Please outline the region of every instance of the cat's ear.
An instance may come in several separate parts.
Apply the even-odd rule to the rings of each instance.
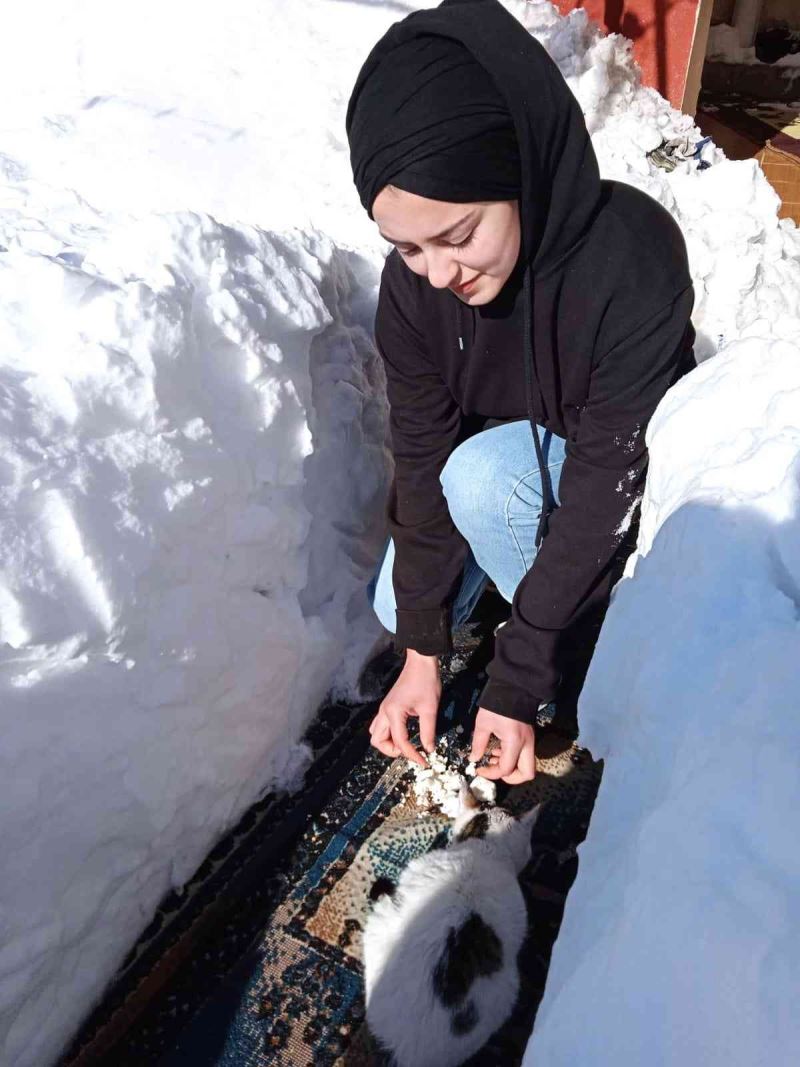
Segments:
[[[539,803],[518,817],[518,821],[530,832],[538,820],[543,808],[543,803]]]
[[[479,812],[464,822],[454,836],[453,842],[461,842],[470,839],[482,839],[486,837],[489,829],[489,815],[485,812]]]

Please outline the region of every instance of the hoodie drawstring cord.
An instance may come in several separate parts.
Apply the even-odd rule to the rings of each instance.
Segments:
[[[530,268],[526,267],[524,277],[524,332],[523,349],[528,417],[534,441],[542,489],[542,507],[535,537],[535,545],[538,549],[549,528],[549,516],[556,507],[552,486],[539,435],[539,429],[536,419],[534,401],[534,387],[535,369],[531,333],[533,291],[530,276]],[[456,301],[456,330],[458,338],[459,350],[464,351],[461,302]]]
[[[528,417],[534,441],[542,489],[542,507],[535,537],[535,547],[539,547],[549,528],[549,516],[556,506],[548,469],[546,465],[539,434],[539,428],[536,420],[534,402],[534,386],[535,370],[531,332],[533,290],[530,274],[530,267],[526,266],[524,277],[524,356]]]

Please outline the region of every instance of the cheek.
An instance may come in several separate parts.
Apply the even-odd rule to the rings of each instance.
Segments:
[[[506,255],[515,257],[519,249],[520,233],[518,222],[512,221],[507,228],[504,235],[504,250]]]
[[[474,255],[472,265],[477,269],[482,270],[491,275],[500,275],[510,272],[517,258],[517,253],[513,245],[513,235],[509,235],[492,243],[491,247],[484,249],[483,253]]]
[[[502,245],[493,241],[476,244],[472,247],[463,250],[458,257],[458,262],[465,267],[483,273],[494,274],[502,264],[504,252]]]
[[[519,231],[512,230],[507,234],[502,246],[501,255],[502,268],[505,273],[510,274],[514,267],[517,261],[519,252]]]

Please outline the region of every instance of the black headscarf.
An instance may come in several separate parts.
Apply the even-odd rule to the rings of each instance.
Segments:
[[[513,124],[505,103],[488,73],[459,42],[445,37],[429,35],[403,39],[374,68],[352,100],[348,114],[348,130],[355,183],[364,206],[371,218],[374,199],[387,184],[428,198],[461,203],[518,199],[521,193],[520,161]]]
[[[547,517],[554,503],[535,418],[534,391],[538,389],[532,339],[535,281],[558,270],[582,243],[600,206],[601,190],[598,166],[580,108],[559,70],[543,48],[497,0],[445,0],[437,8],[415,12],[392,26],[374,47],[359,73],[348,107],[346,120],[355,184],[370,215],[375,197],[386,184],[451,202],[519,198],[521,229],[521,262],[524,268],[525,356],[528,408],[545,497],[537,541],[547,532]],[[498,196],[487,195],[488,189],[498,189]]]

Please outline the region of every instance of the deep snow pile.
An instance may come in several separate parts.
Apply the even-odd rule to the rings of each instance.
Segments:
[[[363,53],[397,14],[310,2],[298,7],[234,0],[221,20],[216,5],[139,3],[126,14],[94,0],[61,8],[34,2],[5,17],[4,30],[15,43],[0,70],[0,753],[0,1064],[37,1067],[53,1061],[167,891],[190,876],[224,830],[268,787],[298,787],[309,755],[299,738],[329,686],[347,690],[378,631],[364,593],[383,535],[382,510],[389,474],[382,372],[370,338],[381,248],[353,192],[344,145],[344,105]],[[313,75],[298,57],[317,52]]]
[[[346,255],[321,236],[277,235],[187,214],[142,219],[95,233],[60,257],[10,247],[0,258],[1,351],[0,489],[0,683],[3,741],[0,751],[0,840],[4,856],[0,965],[6,1028],[3,1063],[42,1064],[94,996],[164,893],[190,876],[218,836],[266,787],[299,785],[309,752],[298,739],[330,684],[348,684],[376,631],[363,591],[382,538],[380,510],[386,487],[385,417],[378,360],[352,307],[363,282]]]
[[[524,1063],[622,1065],[752,1067],[799,1062],[800,861],[793,822],[800,807],[800,721],[796,709],[800,680],[800,355],[796,344],[756,339],[734,343],[669,393],[650,427],[651,464],[641,537],[632,576],[618,586],[581,701],[581,739],[607,766],[549,972],[547,987]]]
[[[5,25],[15,43],[0,68],[0,371],[0,626],[0,687],[4,740],[0,750],[0,845],[6,858],[0,895],[0,1061],[20,1067],[49,1063],[119,963],[166,889],[185,880],[228,824],[269,784],[297,785],[307,754],[296,742],[327,685],[348,686],[374,633],[362,591],[381,538],[380,510],[387,477],[384,396],[369,333],[382,248],[352,189],[344,135],[344,109],[357,69],[373,42],[404,11],[394,4],[230,0],[223,20],[213,5],[145,0],[127,13],[96,0],[56,8],[40,0],[16,9]],[[698,294],[699,353],[704,357],[741,335],[797,337],[799,248],[793,225],[777,223],[774,198],[755,163],[729,163],[710,145],[704,155],[714,165],[702,174],[688,163],[667,177],[644,158],[661,140],[696,130],[652,91],[640,89],[626,41],[601,37],[579,10],[563,20],[549,4],[509,3],[553,54],[584,107],[604,174],[640,185],[675,213],[686,233]],[[782,381],[761,340],[752,342],[772,389]],[[683,391],[687,411],[702,411],[707,397]],[[704,709],[717,737],[726,709]],[[749,382],[731,346],[732,381]]]
[[[667,395],[648,430],[651,460],[638,547],[616,592],[580,703],[581,741],[607,763],[601,788],[524,1064],[632,1067],[694,1063],[735,1067],[797,1062],[800,1057],[798,896],[800,892],[800,858],[790,831],[800,800],[800,725],[796,712],[800,662],[800,239],[792,222],[777,222],[775,197],[755,163],[723,162],[715,149],[706,171],[687,163],[671,174],[650,169],[631,144],[646,150],[682,123],[655,93],[638,89],[619,39],[598,40],[581,29],[580,19],[562,20],[543,8],[531,10],[530,25],[556,54],[589,115],[601,114],[594,140],[604,173],[640,185],[674,212],[686,235],[698,298],[693,318],[699,331],[698,355],[709,360]],[[591,61],[607,55],[604,71]]]

